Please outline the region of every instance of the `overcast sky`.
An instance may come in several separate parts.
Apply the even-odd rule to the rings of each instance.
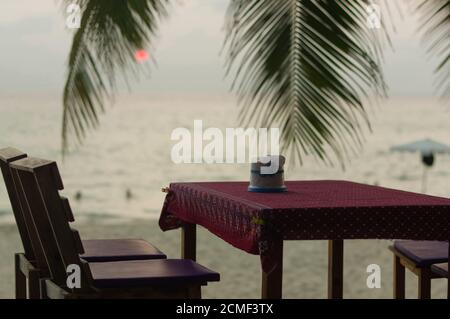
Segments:
[[[229,83],[224,81],[223,58],[219,54],[224,36],[223,29],[225,11],[229,0],[179,0],[179,5],[172,10],[170,19],[162,25],[156,47],[156,52],[149,52],[156,60],[159,66],[152,73],[151,78],[142,80],[134,89],[138,91],[163,92],[188,92],[199,94],[204,92],[221,94],[228,93]],[[11,94],[43,91],[60,93],[64,83],[65,65],[72,35],[65,27],[65,20],[57,0],[0,0],[0,37],[1,41],[0,66],[0,94]],[[415,19],[406,14],[404,22],[398,22],[398,32],[393,38],[396,53],[388,52],[386,56],[385,68],[391,96],[404,96],[433,95],[433,77],[432,72],[435,61],[428,60],[417,33],[418,25]]]

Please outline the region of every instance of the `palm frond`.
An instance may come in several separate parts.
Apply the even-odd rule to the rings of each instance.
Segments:
[[[74,35],[68,62],[68,73],[63,96],[63,122],[62,126],[63,152],[67,151],[69,139],[69,135],[74,134],[78,142],[82,141],[88,129],[98,126],[99,121],[99,114],[105,110],[105,100],[113,98],[117,85],[118,75],[128,83],[128,79],[138,75],[142,68],[137,66],[133,56],[136,50],[151,47],[160,19],[166,16],[167,12],[168,0],[65,0],[65,4],[76,3],[80,5],[82,13],[81,26]]]
[[[417,9],[421,15],[422,21],[422,25],[420,29],[423,30],[423,39],[428,48],[428,52],[430,56],[438,58],[440,61],[436,67],[435,71],[437,75],[437,89],[439,94],[448,98],[450,94],[450,63],[449,59],[450,53],[450,0],[434,0],[432,1],[422,0]]]
[[[367,5],[374,1],[306,0],[233,0],[228,9],[226,49],[227,53],[226,70],[235,74],[232,88],[237,92],[242,107],[241,118],[243,123],[260,127],[280,127],[283,151],[302,161],[305,155],[312,155],[331,165],[336,159],[343,164],[348,155],[360,147],[363,134],[362,122],[370,127],[364,103],[386,95],[385,86],[381,68],[382,51],[389,38],[385,28],[373,30],[367,26]]]

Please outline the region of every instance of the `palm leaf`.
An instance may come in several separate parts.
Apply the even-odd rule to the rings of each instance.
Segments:
[[[438,93],[447,98],[450,94],[450,63],[449,59],[450,53],[450,1],[446,0],[436,0],[430,1],[422,0],[418,7],[418,11],[422,17],[422,23],[421,30],[424,30],[424,41],[428,48],[428,52],[430,56],[437,57],[440,61],[435,70],[437,77],[437,87]]]
[[[384,45],[389,39],[385,29],[371,30],[367,25],[367,5],[373,1],[299,0],[235,0],[230,3],[227,15],[226,64],[228,73],[234,72],[233,88],[238,94],[242,108],[241,117],[243,123],[260,127],[280,127],[283,151],[302,161],[304,155],[312,155],[331,165],[336,158],[342,165],[347,157],[361,146],[363,129],[361,122],[369,126],[364,101],[373,101],[385,95],[385,84],[380,65]]]
[[[87,129],[95,127],[99,124],[99,113],[103,112],[105,107],[105,100],[112,99],[117,86],[118,72],[127,84],[129,78],[137,76],[141,71],[142,67],[137,67],[134,58],[135,51],[144,48],[150,47],[160,19],[166,15],[168,0],[80,0],[74,2],[81,6],[82,13],[81,26],[74,35],[68,63],[68,73],[63,96],[63,122],[62,126],[63,152],[67,151],[70,133],[74,134],[79,143],[85,136]],[[65,0],[65,4],[74,3],[73,0]]]

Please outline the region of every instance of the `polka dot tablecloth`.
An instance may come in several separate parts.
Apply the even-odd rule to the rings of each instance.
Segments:
[[[406,239],[429,240],[448,240],[450,236],[450,199],[436,197],[344,181],[293,181],[285,183],[289,191],[282,193],[252,193],[247,191],[248,182],[240,182],[171,183],[163,207],[159,223],[162,230],[168,230],[180,227],[186,222],[201,225],[230,244],[249,253],[261,255],[264,268],[269,268],[271,264],[269,251],[272,243],[279,240],[322,240],[345,239]]]

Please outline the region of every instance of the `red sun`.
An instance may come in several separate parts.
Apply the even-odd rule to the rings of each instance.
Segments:
[[[137,50],[135,53],[135,58],[137,62],[141,63],[147,61],[149,58],[149,53],[147,51],[142,49],[143,50]]]

